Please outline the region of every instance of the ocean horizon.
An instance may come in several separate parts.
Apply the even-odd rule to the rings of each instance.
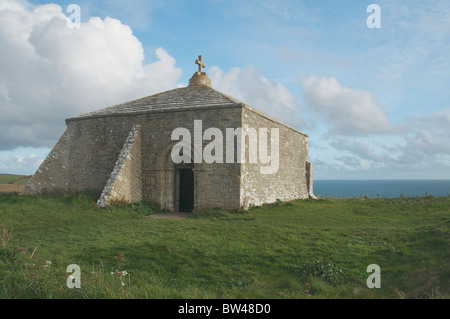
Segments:
[[[359,197],[380,198],[414,197],[433,196],[450,196],[450,180],[333,180],[321,179],[319,180],[314,180],[313,189],[314,194],[320,197],[355,198]]]

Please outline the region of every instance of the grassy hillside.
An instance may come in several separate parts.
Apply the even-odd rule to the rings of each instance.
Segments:
[[[154,205],[146,203],[100,210],[95,208],[95,202],[91,197],[78,195],[59,197],[25,197],[14,195],[0,195],[0,245],[0,298],[253,298],[442,298],[450,296],[450,257],[449,250],[450,198],[353,199],[305,201],[267,205],[244,212],[215,210],[201,212],[184,219],[157,219],[146,216],[158,212]],[[66,285],[68,274],[65,270],[70,263],[81,267],[82,289],[69,289]],[[381,289],[370,289],[366,287],[367,267],[371,264],[378,264],[381,269]]]
[[[13,184],[20,184],[18,185],[27,184],[29,178],[25,178],[28,176],[24,175],[20,175],[4,174],[0,174],[0,184],[7,184],[11,182],[16,182]]]

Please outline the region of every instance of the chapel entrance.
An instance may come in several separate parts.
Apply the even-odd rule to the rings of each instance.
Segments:
[[[192,169],[179,169],[179,203],[178,207],[180,212],[192,212],[194,208],[194,173]]]

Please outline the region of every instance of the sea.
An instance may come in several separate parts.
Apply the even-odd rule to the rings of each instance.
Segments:
[[[450,180],[314,180],[313,191],[316,196],[323,197],[348,198],[357,198],[366,196],[370,198],[388,198],[407,197],[436,196],[450,196]]]

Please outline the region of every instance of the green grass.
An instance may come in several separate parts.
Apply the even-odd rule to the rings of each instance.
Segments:
[[[449,246],[450,198],[431,197],[388,199],[329,199],[297,201],[267,205],[245,211],[226,211],[218,209],[199,212],[185,219],[153,219],[146,216],[159,212],[158,207],[149,203],[141,203],[130,206],[122,205],[105,209],[96,209],[94,198],[85,195],[29,197],[7,194],[0,196],[0,235],[5,243],[0,251],[0,298],[449,298],[450,261]],[[68,264],[78,264],[81,269],[82,289],[69,289],[66,285]],[[367,267],[371,264],[378,264],[381,269],[381,289],[370,289],[366,287]],[[126,275],[120,276],[122,270]]]
[[[0,184],[7,184],[14,181],[27,176],[25,175],[20,175],[4,174],[0,174]],[[27,179],[23,179],[13,184],[17,184],[24,185],[28,183],[29,178],[25,178]]]

